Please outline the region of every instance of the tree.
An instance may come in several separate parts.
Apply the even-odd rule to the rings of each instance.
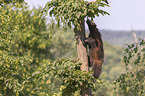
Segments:
[[[108,6],[107,2],[106,1],[108,0],[103,1],[101,0],[97,0],[94,2],[90,2],[79,0],[52,0],[52,1],[47,3],[45,7],[43,12],[47,12],[50,8],[51,11],[49,12],[50,16],[54,16],[57,18],[55,18],[58,24],[59,27],[60,23],[61,22],[62,22],[65,29],[67,26],[71,27],[72,25],[73,24],[75,28],[74,29],[77,45],[77,48],[78,56],[82,64],[81,66],[81,70],[84,71],[88,72],[88,61],[86,49],[86,45],[84,44],[85,36],[85,30],[84,21],[85,17],[91,17],[92,19],[96,16],[99,16],[99,13],[103,14],[101,15],[110,14],[105,11],[99,9],[99,7],[103,7]],[[91,95],[90,89],[87,89],[83,87],[85,85],[82,85],[82,93],[80,93],[84,96],[86,94]]]

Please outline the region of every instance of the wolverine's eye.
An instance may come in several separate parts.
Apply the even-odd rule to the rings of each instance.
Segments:
[[[91,24],[94,25],[93,21]]]
[[[95,25],[95,23],[93,22],[90,23],[93,25]]]

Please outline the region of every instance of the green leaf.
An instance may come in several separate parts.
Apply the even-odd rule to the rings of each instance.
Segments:
[[[76,16],[79,20],[81,13],[82,12],[78,12],[76,15]]]

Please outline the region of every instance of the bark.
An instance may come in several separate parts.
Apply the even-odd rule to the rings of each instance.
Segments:
[[[87,69],[89,68],[88,63],[87,49],[87,45],[82,42],[85,42],[85,36],[86,38],[85,33],[85,29],[84,20],[83,20],[79,22],[81,25],[81,29],[79,30],[77,30],[76,26],[74,32],[75,30],[75,36],[77,44],[77,47],[78,57],[80,60],[82,64],[81,66],[81,70],[84,71],[88,71],[86,72],[90,71]],[[92,94],[91,89],[88,89],[82,86],[81,91],[81,95],[84,96],[92,96]]]

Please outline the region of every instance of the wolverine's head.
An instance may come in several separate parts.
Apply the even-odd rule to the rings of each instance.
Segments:
[[[86,20],[88,21],[86,21],[88,25],[90,32],[89,37],[95,38],[99,38],[100,37],[101,39],[101,34],[100,33],[96,27],[96,24],[92,21],[88,19]]]
[[[86,21],[89,27],[90,28],[95,27],[96,29],[96,24],[92,21],[88,19],[86,20],[88,21]]]

